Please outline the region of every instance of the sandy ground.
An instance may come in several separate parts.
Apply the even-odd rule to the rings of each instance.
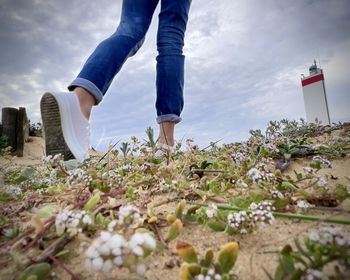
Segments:
[[[41,160],[45,153],[44,140],[42,137],[29,137],[28,143],[27,141],[24,146],[23,157],[19,157],[15,156],[11,158],[14,164],[22,165],[26,166],[31,165],[36,165],[41,163]],[[0,157],[0,164],[4,164],[5,160],[3,157]]]
[[[298,238],[302,239],[311,230],[317,227],[320,223],[283,219],[279,218],[274,225],[260,229],[253,234],[229,236],[224,233],[218,233],[214,232],[208,227],[200,225],[185,225],[184,230],[178,238],[170,244],[170,249],[150,258],[148,264],[150,268],[145,278],[141,278],[131,274],[125,270],[116,270],[114,274],[109,278],[107,276],[87,274],[84,265],[83,248],[81,248],[77,239],[65,247],[69,250],[69,254],[64,258],[64,264],[68,267],[82,279],[135,279],[149,279],[151,280],[162,279],[172,280],[179,279],[179,270],[180,260],[175,253],[175,246],[177,241],[185,241],[192,244],[199,253],[203,254],[207,249],[211,248],[218,251],[221,246],[227,242],[235,240],[240,244],[240,251],[237,262],[234,268],[234,272],[238,275],[239,279],[268,279],[264,273],[263,268],[273,274],[276,268],[278,258],[277,253],[287,244],[293,244],[293,239]],[[26,144],[23,158],[14,158],[13,163],[21,165],[31,165],[40,164],[41,159],[44,154],[44,144],[42,138],[35,137],[31,137],[30,142]],[[350,159],[348,154],[344,158],[332,161],[333,169],[322,169],[319,173],[338,178],[331,181],[334,186],[337,183],[347,183],[345,176],[350,176]],[[350,219],[350,201],[348,198],[338,207],[339,211],[322,211],[310,210],[308,214],[328,217],[337,217],[346,219]],[[286,172],[292,174],[293,170],[301,171],[303,167],[308,165],[308,161],[304,159],[296,159]],[[162,213],[166,215],[175,208],[177,202],[170,202],[154,209],[155,213]],[[69,275],[58,267],[54,267],[55,277],[50,276],[50,279],[71,279]],[[164,200],[171,197],[175,194],[169,194],[153,197],[153,204]],[[350,226],[347,227],[343,226],[346,231],[350,234]],[[167,229],[163,229],[165,235]]]

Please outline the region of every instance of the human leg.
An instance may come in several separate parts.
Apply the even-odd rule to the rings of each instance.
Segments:
[[[156,81],[157,91],[156,109],[157,111],[157,121],[160,125],[159,140],[160,144],[174,145],[174,130],[175,124],[181,121],[180,115],[182,111],[184,102],[183,98],[184,76],[184,59],[183,51],[184,39],[190,6],[192,0],[180,0],[176,1],[168,0],[161,0],[161,11],[159,15],[159,22],[157,38],[157,47],[158,51],[157,62],[157,77]]]
[[[74,157],[81,161],[85,159],[88,155],[89,139],[89,125],[88,121],[92,106],[99,103],[102,99],[114,77],[118,72],[127,58],[135,54],[142,44],[152,18],[153,13],[157,5],[159,0],[123,0],[122,14],[120,23],[115,33],[110,37],[102,42],[88,59],[79,75],[71,84],[68,89],[75,92],[71,94],[52,92],[44,94],[41,100],[41,112],[42,116],[47,155],[63,154],[66,160]]]
[[[79,102],[80,108],[82,113],[87,120],[89,120],[91,113],[92,107],[95,105],[96,101],[93,95],[82,87],[77,87],[74,89],[74,93],[77,95]]]
[[[99,44],[95,50],[87,60],[81,71],[76,78],[67,88],[72,91],[77,87],[81,87],[94,96],[97,105],[101,101],[103,97],[110,85],[114,77],[120,70],[127,58],[134,55],[141,46],[144,41],[145,35],[151,22],[152,16],[159,0],[124,0],[122,6],[122,11],[120,23],[116,31],[108,38]]]
[[[174,146],[174,132],[175,122],[166,121],[159,123],[159,134],[158,143],[160,144],[164,144],[170,146]]]

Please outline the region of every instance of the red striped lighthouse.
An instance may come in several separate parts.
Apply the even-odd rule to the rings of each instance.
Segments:
[[[322,69],[317,67],[316,60],[314,63],[309,69],[309,76],[301,78],[304,100],[305,105],[306,117],[307,122],[315,122],[316,120],[320,121],[324,125],[330,125],[330,120],[327,100],[324,79],[324,75]]]

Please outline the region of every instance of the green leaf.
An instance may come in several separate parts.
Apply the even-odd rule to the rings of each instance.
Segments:
[[[20,232],[20,229],[16,227],[8,229],[6,229],[4,230],[3,234],[3,238],[6,240],[10,240],[18,236]]]
[[[195,251],[195,250],[192,245],[184,242],[179,242],[176,246],[176,251],[179,256],[182,257],[185,262],[190,263],[197,263],[198,261],[197,254]]]
[[[65,255],[69,253],[69,250],[67,249],[63,249],[63,250],[59,252],[54,256],[56,257],[60,257]]]
[[[0,202],[5,202],[9,201],[14,200],[14,197],[11,195],[7,193],[1,193],[0,196]]]
[[[217,210],[216,215],[217,213],[218,218],[224,221],[228,220],[227,219],[228,213],[229,212],[221,210]]]
[[[84,207],[84,210],[87,211],[92,211],[95,207],[100,201],[100,196],[99,194],[95,194],[95,195],[91,197]]]
[[[220,251],[218,257],[218,261],[221,267],[223,273],[229,273],[230,271],[233,267],[236,261],[238,255],[239,249],[239,245],[235,242],[232,242],[225,244],[221,250]]]
[[[310,163],[310,167],[315,169],[320,170],[321,168],[321,162],[319,161],[314,161]]]
[[[103,217],[102,213],[98,213],[95,218],[95,220],[96,224],[103,225],[105,224],[106,220],[104,216]]]
[[[195,206],[192,206],[188,209],[187,214],[195,214],[196,210],[197,210],[202,206],[198,205],[193,205]]]
[[[292,274],[295,270],[295,269],[292,257],[289,255],[284,255],[281,260],[281,264],[284,271],[288,274]]]
[[[194,263],[190,263],[188,266],[188,270],[193,277],[199,275],[201,272],[201,268],[198,264]]]
[[[191,274],[189,270],[189,264],[187,263],[183,263],[180,269],[180,280],[192,280],[194,279]]]
[[[218,232],[223,231],[225,230],[226,226],[227,225],[220,222],[213,219],[212,219],[208,221],[207,224],[211,229]]]
[[[211,165],[213,163],[211,163],[206,160],[203,160],[205,161],[201,162],[200,167],[200,169],[205,169]]]
[[[209,268],[212,263],[214,259],[214,253],[212,249],[209,249],[206,253],[204,259],[201,260],[200,265],[204,267],[205,267]]]
[[[229,226],[226,226],[225,232],[229,235],[231,235],[231,236],[236,234],[237,232],[237,230]]]
[[[169,241],[174,240],[181,232],[183,228],[183,224],[182,224],[181,220],[177,219],[174,223],[171,224],[166,240]]]
[[[189,168],[190,170],[195,169],[199,169],[198,165],[196,164],[191,164]]]
[[[37,263],[39,264],[34,264],[30,266],[21,273],[18,279],[19,280],[35,279],[40,280],[44,280],[49,273],[51,269],[51,265],[47,263]]]
[[[207,199],[208,195],[207,193],[201,190],[198,189],[194,191],[205,201]]]
[[[58,207],[55,205],[47,205],[42,207],[38,210],[38,214],[41,219],[46,219],[51,217],[58,211]]]
[[[285,273],[283,269],[283,267],[279,262],[279,265],[277,267],[276,272],[275,270],[274,280],[283,280],[284,278]],[[281,260],[280,261],[281,263]]]
[[[33,167],[25,167],[15,179],[15,182],[18,184],[25,181],[33,178],[33,176],[36,171]]]
[[[349,195],[347,191],[347,189],[344,185],[338,184],[337,183],[334,193],[334,195],[336,199],[342,201],[346,199]]]
[[[186,199],[185,201],[184,199],[180,201],[177,206],[175,210],[175,215],[177,218],[182,219],[183,217],[183,213],[184,209],[186,206]]]
[[[65,161],[64,160],[63,164],[66,170],[68,170],[68,171],[76,169],[78,167],[79,163],[76,159],[73,159]]]
[[[222,276],[222,280],[231,280],[231,279],[230,275],[226,274],[223,274]]]
[[[280,198],[276,199],[273,203],[273,206],[277,209],[282,208],[286,206],[290,203],[290,201],[287,197],[287,199],[278,199]]]
[[[292,183],[284,181],[284,183],[283,181],[280,185],[280,190],[295,190],[296,188]]]

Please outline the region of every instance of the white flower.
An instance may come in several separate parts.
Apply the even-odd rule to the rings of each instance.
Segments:
[[[314,206],[305,200],[298,200],[297,203],[297,207],[300,208],[306,209]]]
[[[121,234],[112,234],[108,231],[100,231],[100,236],[95,239],[85,253],[87,259],[85,262],[89,269],[93,271],[100,271],[107,272],[111,271],[114,265],[118,267],[124,265],[132,270],[136,270],[136,272],[143,275],[146,270],[145,264],[141,263],[147,249],[147,253],[156,249],[156,242],[150,233],[146,232],[136,232],[128,242]],[[126,257],[130,262],[124,262]],[[131,255],[133,255],[131,259]]]
[[[227,217],[228,222],[227,220],[229,226],[235,229],[239,229],[242,225],[243,221],[248,219],[247,213],[243,211],[239,211],[241,212],[230,214]]]
[[[6,193],[11,195],[14,196],[18,196],[22,194],[22,189],[20,187],[12,185],[4,185],[3,187],[2,185],[2,190],[6,192]]]
[[[123,264],[123,258],[120,256],[116,256],[118,257],[114,258],[113,263],[117,265],[118,266],[122,266]]]
[[[231,156],[232,159],[235,163],[240,165],[241,164],[247,159],[248,155],[246,152],[235,152],[237,153],[233,153]]]
[[[85,253],[86,256],[91,259],[96,258],[99,256],[99,252],[93,247],[89,247]]]
[[[109,259],[105,260],[104,262],[101,270],[106,273],[110,272],[112,270],[113,264],[111,260]]]
[[[346,245],[347,241],[343,236],[339,236],[335,237],[335,242],[338,246],[342,246]]]
[[[132,248],[137,247],[135,246],[139,245],[143,244],[144,240],[144,235],[141,233],[135,233],[132,237],[130,241],[129,242],[129,246]]]
[[[92,220],[90,216],[88,215],[84,215],[83,219],[82,220],[83,224],[87,224],[88,225],[92,224]]]
[[[241,179],[240,178],[237,182],[237,186],[241,188],[246,189],[248,188],[248,184],[247,184]]]
[[[310,174],[314,174],[316,171],[316,169],[309,167],[303,167],[304,172]]]
[[[141,248],[143,247],[137,246],[133,248],[132,251],[136,256],[143,256],[144,254],[144,250]]]
[[[249,207],[250,210],[255,210],[259,207],[258,206],[256,203],[252,202]]]
[[[112,236],[110,232],[104,231],[103,230],[100,234],[100,239],[105,242],[110,240]]]
[[[96,257],[98,258],[94,258],[92,261],[92,266],[93,270],[98,271],[100,271],[102,269],[103,265],[103,259],[100,257]]]
[[[272,143],[264,143],[264,145],[263,145],[266,150],[270,152],[279,152],[279,149]]]
[[[107,228],[108,226],[108,231],[113,232],[116,225],[117,225],[118,221],[117,220],[113,220],[108,224]]]
[[[322,279],[323,275],[322,271],[317,270],[309,268],[306,271],[306,275],[302,276],[301,280],[315,280]]]
[[[318,232],[313,231],[313,233],[312,231],[309,235],[309,239],[314,242],[318,242],[320,237],[318,233]]]
[[[327,245],[331,244],[342,247],[350,247],[350,238],[345,236],[341,228],[328,226],[322,226],[317,230],[319,231],[314,231],[309,234],[309,239],[314,242],[319,243],[323,245]]]
[[[97,249],[101,256],[106,256],[110,255],[111,251],[110,247],[105,243],[106,244],[104,244],[97,248]]]
[[[263,175],[262,174],[259,170],[255,168],[251,168],[248,172],[247,174],[251,177],[253,181],[257,182],[258,180],[262,179]]]
[[[119,251],[121,247],[125,247],[127,243],[123,236],[118,234],[114,234],[108,241],[108,245],[112,250],[115,249],[119,249]]]
[[[217,211],[217,206],[215,204],[211,204],[206,210],[205,212],[208,218],[213,218]]]
[[[326,186],[328,182],[326,177],[325,176],[321,176],[318,178],[317,185],[321,187],[322,187]]]
[[[136,273],[142,276],[143,276],[146,270],[146,268],[144,264],[142,263],[138,263],[136,266]]]
[[[271,192],[272,198],[276,198],[283,199],[284,197],[284,196],[280,191],[276,190],[272,190]]]
[[[148,233],[144,233],[144,245],[150,250],[154,251],[156,248],[156,243],[155,239],[151,236],[152,235]]]
[[[143,219],[141,216],[139,211],[135,206],[131,205],[128,205],[120,207],[118,215],[118,224],[120,225],[129,226],[134,228],[138,227],[143,224]]]
[[[312,160],[315,161],[321,162],[320,163],[322,168],[332,168],[331,162],[328,160],[320,156],[314,156]]]
[[[133,252],[135,254],[138,256],[143,256],[144,252],[144,249],[147,249],[153,251],[156,249],[156,242],[155,240],[150,233],[146,232],[142,233],[138,232],[133,235],[128,243],[130,248]],[[141,251],[140,249],[142,249],[142,253]]]
[[[268,171],[260,171],[260,170],[256,168],[252,168],[248,171],[247,175],[248,174],[254,182],[257,182],[261,180],[271,182],[275,180],[276,178],[274,174]],[[259,168],[261,168],[265,170],[266,168],[265,164],[261,163]]]

